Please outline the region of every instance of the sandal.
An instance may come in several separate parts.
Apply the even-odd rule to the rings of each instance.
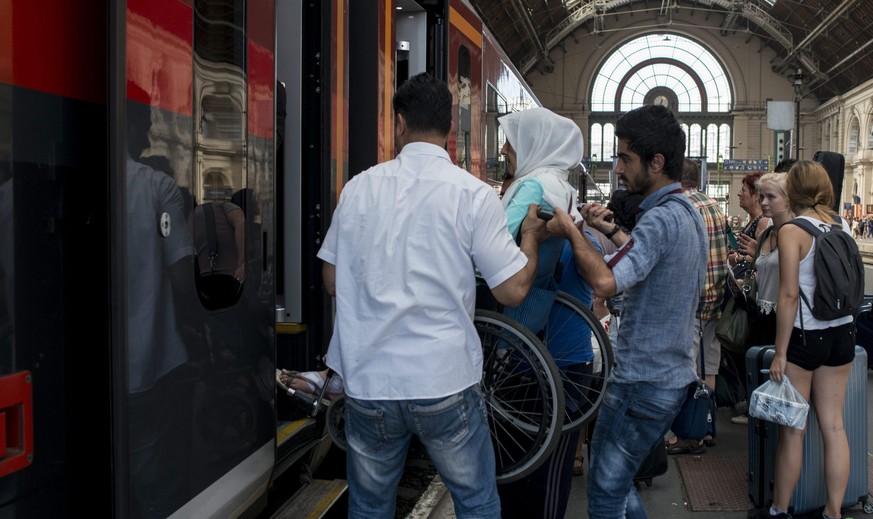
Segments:
[[[665,442],[666,452],[670,455],[695,454],[702,454],[706,452],[707,445],[703,440],[699,441],[693,440],[677,440],[675,443]]]
[[[712,447],[716,446],[716,439],[713,437],[704,437],[703,441],[706,447]]]
[[[574,461],[573,470],[573,475],[576,476],[583,475],[584,471],[584,456],[577,456]]]

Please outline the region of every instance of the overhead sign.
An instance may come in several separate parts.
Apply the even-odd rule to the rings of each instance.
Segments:
[[[726,159],[723,163],[723,171],[769,171],[769,159]]]

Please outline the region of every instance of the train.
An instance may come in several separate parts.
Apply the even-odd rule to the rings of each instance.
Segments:
[[[291,515],[305,515],[294,499],[306,491],[332,450],[327,418],[277,390],[275,369],[318,370],[332,327],[333,303],[323,293],[317,252],[344,184],[355,174],[394,156],[392,96],[397,84],[422,71],[445,80],[454,96],[453,130],[446,148],[457,164],[498,189],[503,177],[499,115],[540,103],[467,0],[144,0],[0,1],[0,411],[0,515],[7,517],[55,517],[81,513],[104,517],[258,517],[268,512],[277,495],[289,495]]]

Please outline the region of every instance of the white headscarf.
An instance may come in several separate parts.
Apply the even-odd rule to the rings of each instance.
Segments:
[[[579,165],[583,157],[584,143],[581,131],[572,120],[558,115],[545,108],[533,108],[501,116],[499,122],[509,142],[516,154],[516,170],[514,174],[516,180],[509,188],[502,199],[504,208],[508,205],[523,178],[536,178],[542,185],[544,192],[544,201],[553,207],[558,207],[575,213],[575,189],[567,182],[569,169]]]

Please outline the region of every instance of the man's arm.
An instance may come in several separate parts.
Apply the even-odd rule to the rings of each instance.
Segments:
[[[579,274],[591,285],[595,295],[601,297],[609,297],[616,294],[616,283],[611,270],[607,265],[602,256],[588,239],[580,233],[573,220],[566,212],[559,208],[555,208],[553,219],[548,222],[547,229],[551,234],[565,237],[570,241]]]
[[[323,283],[325,291],[331,296],[336,296],[336,266],[328,262],[324,261],[322,271]]]
[[[547,236],[545,221],[539,219],[536,214],[537,205],[531,204],[528,208],[528,213],[521,225],[521,233],[520,248],[527,258],[527,263],[524,267],[502,283],[490,289],[498,302],[508,306],[517,306],[522,303],[529,291],[536,276],[537,266],[537,251],[539,245]]]

